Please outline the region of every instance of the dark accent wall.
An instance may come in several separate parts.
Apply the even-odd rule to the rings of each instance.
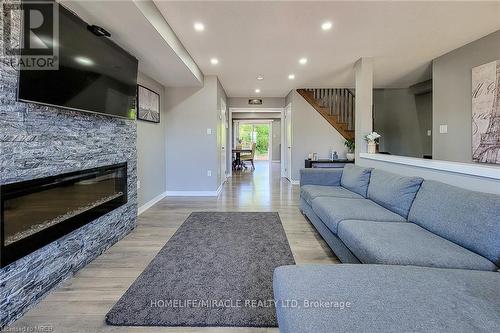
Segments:
[[[0,328],[18,318],[61,282],[68,278],[130,232],[136,225],[137,206],[136,133],[136,122],[112,117],[77,112],[16,102],[17,70],[3,61],[0,64],[0,184],[6,184],[90,168],[124,162],[128,162],[128,203],[119,208],[0,270]],[[3,39],[0,39],[0,48],[4,57]],[[15,37],[19,38],[19,31],[15,31]],[[17,23],[12,29],[20,29]],[[0,15],[4,15],[0,5]]]
[[[427,130],[432,130],[432,92],[420,93],[427,91],[422,89],[418,90],[414,88],[402,88],[400,89],[374,89],[373,94],[374,130],[381,135],[379,150],[394,155],[407,156],[421,158],[425,155],[432,155],[432,137],[427,134]]]
[[[472,157],[472,68],[500,59],[500,29],[486,36],[454,50],[433,60],[433,147],[433,159],[471,163]],[[448,132],[444,134],[439,133],[439,125],[448,125]]]

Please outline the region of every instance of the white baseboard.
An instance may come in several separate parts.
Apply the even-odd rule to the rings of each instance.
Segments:
[[[164,198],[168,196],[217,196],[221,193],[223,188],[223,184],[222,183],[216,191],[167,191],[158,195],[149,201],[138,208],[138,215],[140,215],[150,208],[155,204]]]
[[[186,196],[184,197],[193,196],[218,196],[217,191],[167,191],[166,194],[166,196]]]
[[[272,163],[279,163],[282,161],[278,160],[272,160]]]
[[[138,208],[138,215],[140,215],[144,212],[150,208],[155,204],[161,200],[166,196],[167,196],[167,192],[164,192],[155,197],[143,205]]]
[[[211,196],[218,196],[221,192],[223,187],[222,183],[216,191],[166,191],[166,196],[175,196],[188,197],[192,196],[194,197],[198,196],[202,197]]]

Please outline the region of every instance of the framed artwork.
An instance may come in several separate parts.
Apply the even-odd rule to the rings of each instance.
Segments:
[[[143,86],[138,85],[137,92],[137,110],[138,108],[137,118],[140,120],[156,123],[160,123],[160,95],[152,90]]]
[[[500,164],[500,59],[474,68],[472,70],[472,157],[474,162],[483,163]]]

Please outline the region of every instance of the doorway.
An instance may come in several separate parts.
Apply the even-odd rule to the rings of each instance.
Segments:
[[[291,182],[292,166],[291,164],[292,158],[291,154],[292,150],[292,133],[291,116],[292,118],[291,111],[291,104],[288,104],[285,109],[284,114],[284,156],[284,164],[283,169],[285,177]]]
[[[272,163],[274,163],[274,169],[281,169],[283,157],[283,108],[229,108],[229,122],[227,158],[228,166],[228,175],[232,176],[234,170],[229,163],[234,163],[237,149],[235,148],[242,148],[238,141],[240,138],[240,124],[241,126],[242,136],[241,140],[243,144],[250,146],[254,141],[256,146],[256,162],[264,169],[269,170],[273,169]],[[244,148],[240,156],[249,153]]]
[[[272,158],[272,130],[271,121],[253,121],[249,122],[245,121],[238,121],[237,140],[240,145],[244,147],[252,147],[255,143],[255,152],[254,159],[257,161],[270,161]]]

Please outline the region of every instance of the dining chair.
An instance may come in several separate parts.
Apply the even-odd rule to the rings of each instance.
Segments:
[[[256,147],[256,143],[253,143],[252,145],[252,149],[250,154],[245,155],[241,155],[241,159],[242,163],[247,162],[247,161],[251,163],[252,167],[252,170],[255,170],[254,161]]]

